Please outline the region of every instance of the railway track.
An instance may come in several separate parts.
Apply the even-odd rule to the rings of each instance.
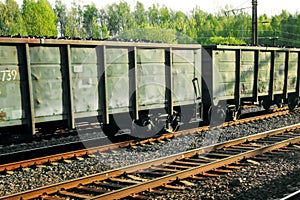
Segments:
[[[225,122],[221,125],[214,127],[204,126],[192,129],[184,130],[177,132],[171,133],[167,133],[156,137],[143,140],[133,140],[133,139],[121,142],[113,143],[106,138],[101,138],[94,140],[90,140],[74,142],[66,144],[50,146],[49,147],[32,149],[11,153],[4,154],[0,155],[1,160],[0,167],[0,172],[9,173],[14,170],[19,169],[30,167],[60,161],[64,162],[65,160],[72,159],[81,159],[81,157],[87,157],[92,156],[92,154],[125,147],[133,148],[136,146],[155,143],[160,142],[184,135],[195,133],[200,133],[206,131],[210,129],[215,129],[249,123],[260,120],[262,120],[280,116],[287,115],[289,112],[286,107],[277,109],[273,112],[265,115],[257,116],[246,118],[231,122]],[[24,160],[16,160],[21,158]]]
[[[11,163],[18,162],[22,163],[22,160],[26,160],[49,156],[51,155],[67,153],[67,152],[80,150],[85,148],[90,147],[90,148],[103,145],[104,146],[107,144],[112,143],[106,138],[99,138],[95,139],[92,139],[80,141],[70,142],[62,144],[51,145],[49,146],[26,149],[13,152],[5,153],[0,154],[0,173],[3,169],[2,164],[4,167],[7,163]]]
[[[286,197],[279,199],[282,200],[299,200],[300,198],[300,190],[297,191],[291,194],[286,196]]]
[[[68,198],[91,199],[118,199],[130,196],[135,196],[139,194],[143,191],[151,191],[160,186],[168,188],[178,188],[183,187],[176,184],[179,182],[186,187],[193,186],[190,182],[184,179],[188,178],[200,180],[205,176],[214,176],[219,173],[226,173],[233,169],[239,168],[237,163],[246,159],[250,162],[256,162],[256,160],[267,159],[263,154],[269,152],[285,147],[290,146],[286,149],[293,149],[293,144],[300,144],[300,124],[270,131],[218,144],[193,150],[163,158],[101,173],[82,178],[61,183],[9,196],[3,197],[3,199],[29,199],[33,198],[44,199],[61,199]]]

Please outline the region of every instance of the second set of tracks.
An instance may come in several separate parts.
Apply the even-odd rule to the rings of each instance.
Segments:
[[[263,115],[240,119],[236,121],[224,122],[224,123],[214,127],[204,126],[186,130],[182,130],[177,132],[163,134],[163,135],[152,138],[139,140],[135,140],[131,139],[126,141],[113,143],[108,138],[102,138],[94,140],[82,141],[70,143],[71,144],[58,145],[58,148],[66,150],[67,149],[71,150],[63,153],[58,153],[58,151],[53,150],[56,146],[49,147],[40,149],[31,149],[23,151],[1,155],[0,155],[2,162],[13,160],[15,160],[18,158],[24,158],[20,161],[3,163],[0,166],[0,172],[7,172],[28,167],[52,163],[58,161],[64,161],[70,159],[81,159],[81,157],[90,156],[95,153],[104,152],[108,150],[118,149],[116,148],[132,147],[159,142],[165,141],[177,137],[184,135],[196,133],[200,134],[205,131],[227,127],[234,126],[246,123],[250,123],[256,121],[268,119],[281,116],[288,115],[289,113],[286,106],[282,108],[276,109],[273,112]],[[30,158],[34,155],[40,155],[40,151],[45,151],[52,154],[45,156],[39,156],[35,158]],[[25,159],[27,154],[30,155],[29,159]],[[73,150],[73,149],[81,148],[78,150]],[[300,112],[297,109],[296,112]]]
[[[118,199],[126,197],[139,195],[143,191],[151,191],[160,186],[168,188],[175,188],[179,186],[175,185],[178,181],[187,186],[193,185],[185,178],[190,178],[200,180],[205,176],[210,176],[211,170],[214,173],[220,173],[237,168],[236,164],[245,159],[260,159],[256,156],[282,148],[287,147],[287,149],[299,148],[300,138],[300,124],[290,126],[278,129],[214,145],[209,146],[146,162],[100,173],[86,177],[36,189],[33,191],[29,191],[5,197],[3,199],[63,199],[67,198],[88,199]]]

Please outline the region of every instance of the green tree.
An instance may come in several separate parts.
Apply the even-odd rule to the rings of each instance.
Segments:
[[[172,18],[170,10],[166,7],[163,7],[159,9],[159,19],[160,27],[163,28],[171,28],[171,16]]]
[[[102,22],[101,27],[100,38],[105,39],[109,37],[109,32],[107,26],[103,23]]]
[[[84,28],[87,35],[87,37],[100,38],[100,28],[98,22],[97,23],[98,17],[98,11],[95,5],[96,4],[91,4],[93,5],[86,5],[84,6],[83,17],[83,28]]]
[[[172,19],[173,17],[172,22],[172,28],[177,31],[184,34],[185,33],[186,33],[188,22],[187,16],[182,12],[180,11],[178,11],[174,13]]]
[[[268,45],[270,44],[269,37],[273,35],[273,32],[271,24],[271,19],[265,14],[260,16],[259,15],[258,24],[258,44],[261,45]],[[248,34],[251,35],[251,33]]]
[[[14,0],[6,0],[5,3],[0,2],[0,35],[27,35],[22,17],[20,10],[16,1]]]
[[[206,21],[207,16],[208,14],[200,9],[201,8],[197,7],[193,9],[191,18],[189,23],[192,28],[190,28],[190,33],[193,37],[198,43],[203,44],[206,39],[207,39],[205,35],[204,25]]]
[[[61,2],[63,1],[59,0],[56,0],[55,3],[55,5],[54,10],[57,16],[58,20],[58,24],[59,32],[60,36],[65,36],[66,34],[66,26],[67,20],[66,5]]]
[[[134,20],[134,26],[132,27],[137,28],[143,28],[148,26],[147,15],[146,16],[146,11],[143,4],[142,3],[138,1],[136,4],[135,8],[133,12]]]
[[[299,22],[300,16],[299,14],[297,19],[297,15],[293,15],[286,13],[285,12],[284,17],[281,23],[281,34],[282,38],[278,37],[278,41],[280,45],[285,46],[300,46],[300,33]]]
[[[82,24],[83,18],[83,14],[82,9],[80,5],[77,5],[75,1],[73,1],[71,9],[67,14],[65,30],[66,34],[66,36],[68,36],[72,38],[83,37],[85,37]]]
[[[36,2],[33,0],[24,0],[23,3],[22,9],[22,13],[23,19],[26,27],[27,33],[30,35],[47,36],[57,36],[57,30],[56,25],[57,21],[57,17],[54,11],[47,0],[39,0]]]
[[[114,3],[114,4],[108,6],[107,10],[106,19],[107,23],[107,27],[110,33],[110,34],[115,35],[120,33],[120,32],[128,30],[133,28],[133,21],[132,16],[130,11],[130,7],[128,3],[124,2],[120,2],[119,4]]]
[[[212,44],[223,44],[227,45],[230,44],[237,45],[246,44],[245,41],[241,40],[238,39],[233,37],[228,37],[216,36],[214,37],[210,37],[209,39],[209,43]]]
[[[154,4],[151,6],[153,7],[149,7],[147,12],[148,16],[148,19],[150,26],[155,27],[159,27],[161,23],[160,22],[160,13],[158,7],[159,7],[157,3],[156,5]]]

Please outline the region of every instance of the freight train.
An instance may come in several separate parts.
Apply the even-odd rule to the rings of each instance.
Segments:
[[[215,45],[211,46],[203,46],[196,44],[174,44],[85,40],[67,40],[36,38],[16,38],[2,37],[0,41],[0,133],[4,134],[11,128],[19,127],[25,137],[34,135],[42,130],[54,130],[64,128],[71,130],[76,129],[78,123],[85,121],[95,121],[101,124],[102,129],[108,136],[112,137],[116,134],[126,130],[138,137],[145,137],[152,136],[161,131],[177,131],[182,124],[197,124],[203,121],[209,123],[218,122],[228,119],[237,119],[244,104],[256,104],[267,109],[274,104],[288,103],[291,110],[299,104],[300,49],[290,48]]]

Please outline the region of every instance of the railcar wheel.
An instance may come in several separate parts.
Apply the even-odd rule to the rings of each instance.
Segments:
[[[153,120],[149,117],[142,117],[141,119],[137,120],[133,120],[132,123],[132,135],[135,137],[142,138],[146,138],[151,137],[157,134],[162,130],[160,129],[158,123],[154,120]]]
[[[268,111],[270,110],[271,104],[268,102],[263,102],[262,105],[265,110]]]
[[[208,113],[208,117],[210,125],[212,126],[216,126],[221,124],[225,121],[226,117],[226,109],[220,106],[211,106],[209,109]]]
[[[289,98],[288,101],[288,107],[290,111],[293,111],[298,104],[299,106],[299,99],[297,98]]]
[[[276,104],[278,108],[282,108],[283,107],[283,103],[276,103]]]

